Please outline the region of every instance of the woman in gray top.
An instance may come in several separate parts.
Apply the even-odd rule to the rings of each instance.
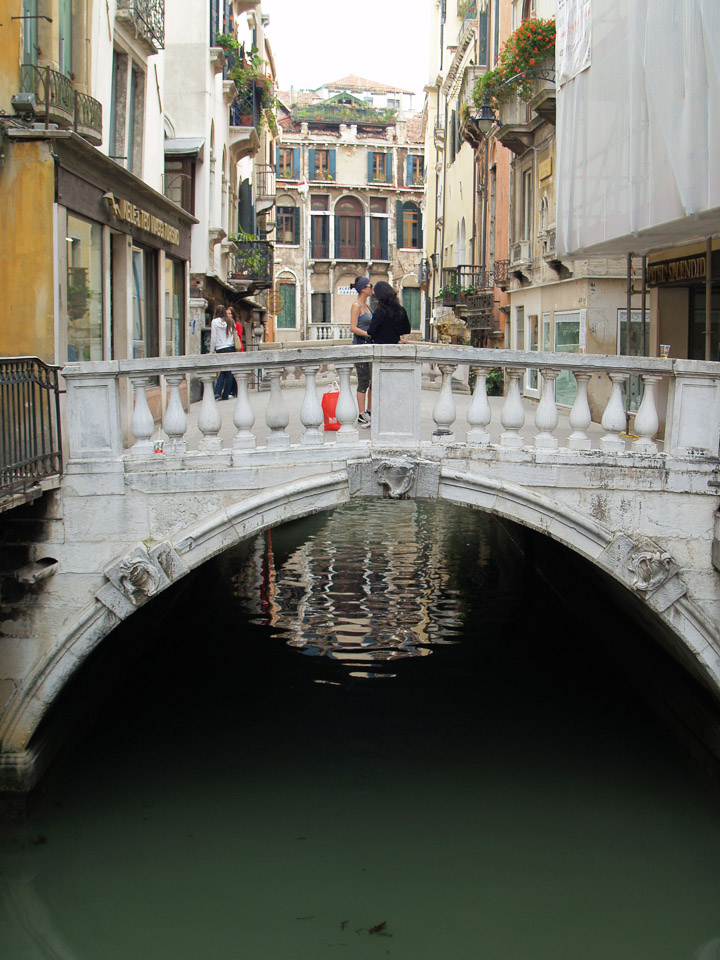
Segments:
[[[373,291],[373,286],[368,277],[362,276],[356,278],[352,286],[357,291],[357,298],[353,303],[351,307],[350,328],[353,335],[353,344],[370,343],[368,329],[373,316],[367,302]],[[357,423],[362,427],[370,428],[371,406],[371,391],[370,386],[371,362],[355,363],[357,378],[357,400],[359,412]]]

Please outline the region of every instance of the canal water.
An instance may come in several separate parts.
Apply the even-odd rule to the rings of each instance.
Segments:
[[[516,546],[522,538],[481,514],[445,505],[382,501],[357,503],[278,528],[224,554],[146,607],[107,640],[67,694],[74,704],[88,704],[88,717],[44,782],[29,821],[0,826],[0,957],[6,960],[314,960],[325,958],[423,960],[714,960],[720,957],[720,806],[716,789],[649,709],[620,654],[654,647],[596,588],[584,586],[581,566],[570,555],[540,572]],[[89,699],[100,678],[112,682],[97,703]]]

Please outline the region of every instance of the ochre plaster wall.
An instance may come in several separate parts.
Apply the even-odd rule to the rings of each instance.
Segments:
[[[32,355],[50,363],[54,362],[53,243],[54,164],[46,142],[39,141],[6,144],[6,160],[0,171],[0,208],[4,227],[0,232],[0,289],[2,293],[0,332],[0,356]]]

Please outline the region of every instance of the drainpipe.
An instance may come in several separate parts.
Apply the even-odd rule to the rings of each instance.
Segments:
[[[647,288],[646,284],[647,268],[647,254],[642,255],[641,280],[641,334],[642,340],[641,355],[646,355],[645,347],[646,339],[646,302]]]
[[[632,287],[632,253],[627,253],[627,280],[626,303],[626,326],[625,349],[625,355],[630,357],[631,343],[630,335],[631,321],[631,309]]]
[[[705,316],[705,360],[711,360],[711,318],[712,296],[712,237],[706,238],[706,280],[705,299],[706,303]]]

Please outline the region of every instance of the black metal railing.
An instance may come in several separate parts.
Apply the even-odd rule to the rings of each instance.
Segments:
[[[62,459],[58,375],[60,367],[48,365],[36,357],[0,358],[0,497],[15,494],[21,494],[40,480],[62,473]]]
[[[275,169],[274,165],[268,164],[254,164],[254,170],[255,194],[256,198],[273,198],[276,194],[276,188]]]
[[[494,282],[493,274],[487,271],[486,267],[479,265],[461,265],[442,269],[442,286],[440,292],[443,304],[451,306],[464,302],[478,293],[492,289]]]
[[[157,50],[164,49],[165,0],[117,0],[117,14],[122,18],[127,18],[132,20],[140,37]]]
[[[75,91],[74,120],[74,130],[86,139],[98,146],[102,141],[102,104],[88,95]]]
[[[229,108],[230,126],[239,127],[259,127],[261,112],[261,92],[253,80],[250,85],[236,96]]]
[[[46,122],[59,122],[63,124],[69,124],[73,122],[75,106],[74,93],[72,82],[67,76],[49,67],[39,67],[33,64],[21,64],[21,82],[22,92],[34,94],[39,107],[42,107]]]
[[[494,265],[494,280],[496,285],[501,285],[508,282],[510,260],[506,259],[504,260],[495,260]]]
[[[269,241],[255,240],[251,241],[235,241],[236,252],[230,268],[230,273],[233,279],[246,279],[263,285],[272,284],[273,272],[273,246]]]

